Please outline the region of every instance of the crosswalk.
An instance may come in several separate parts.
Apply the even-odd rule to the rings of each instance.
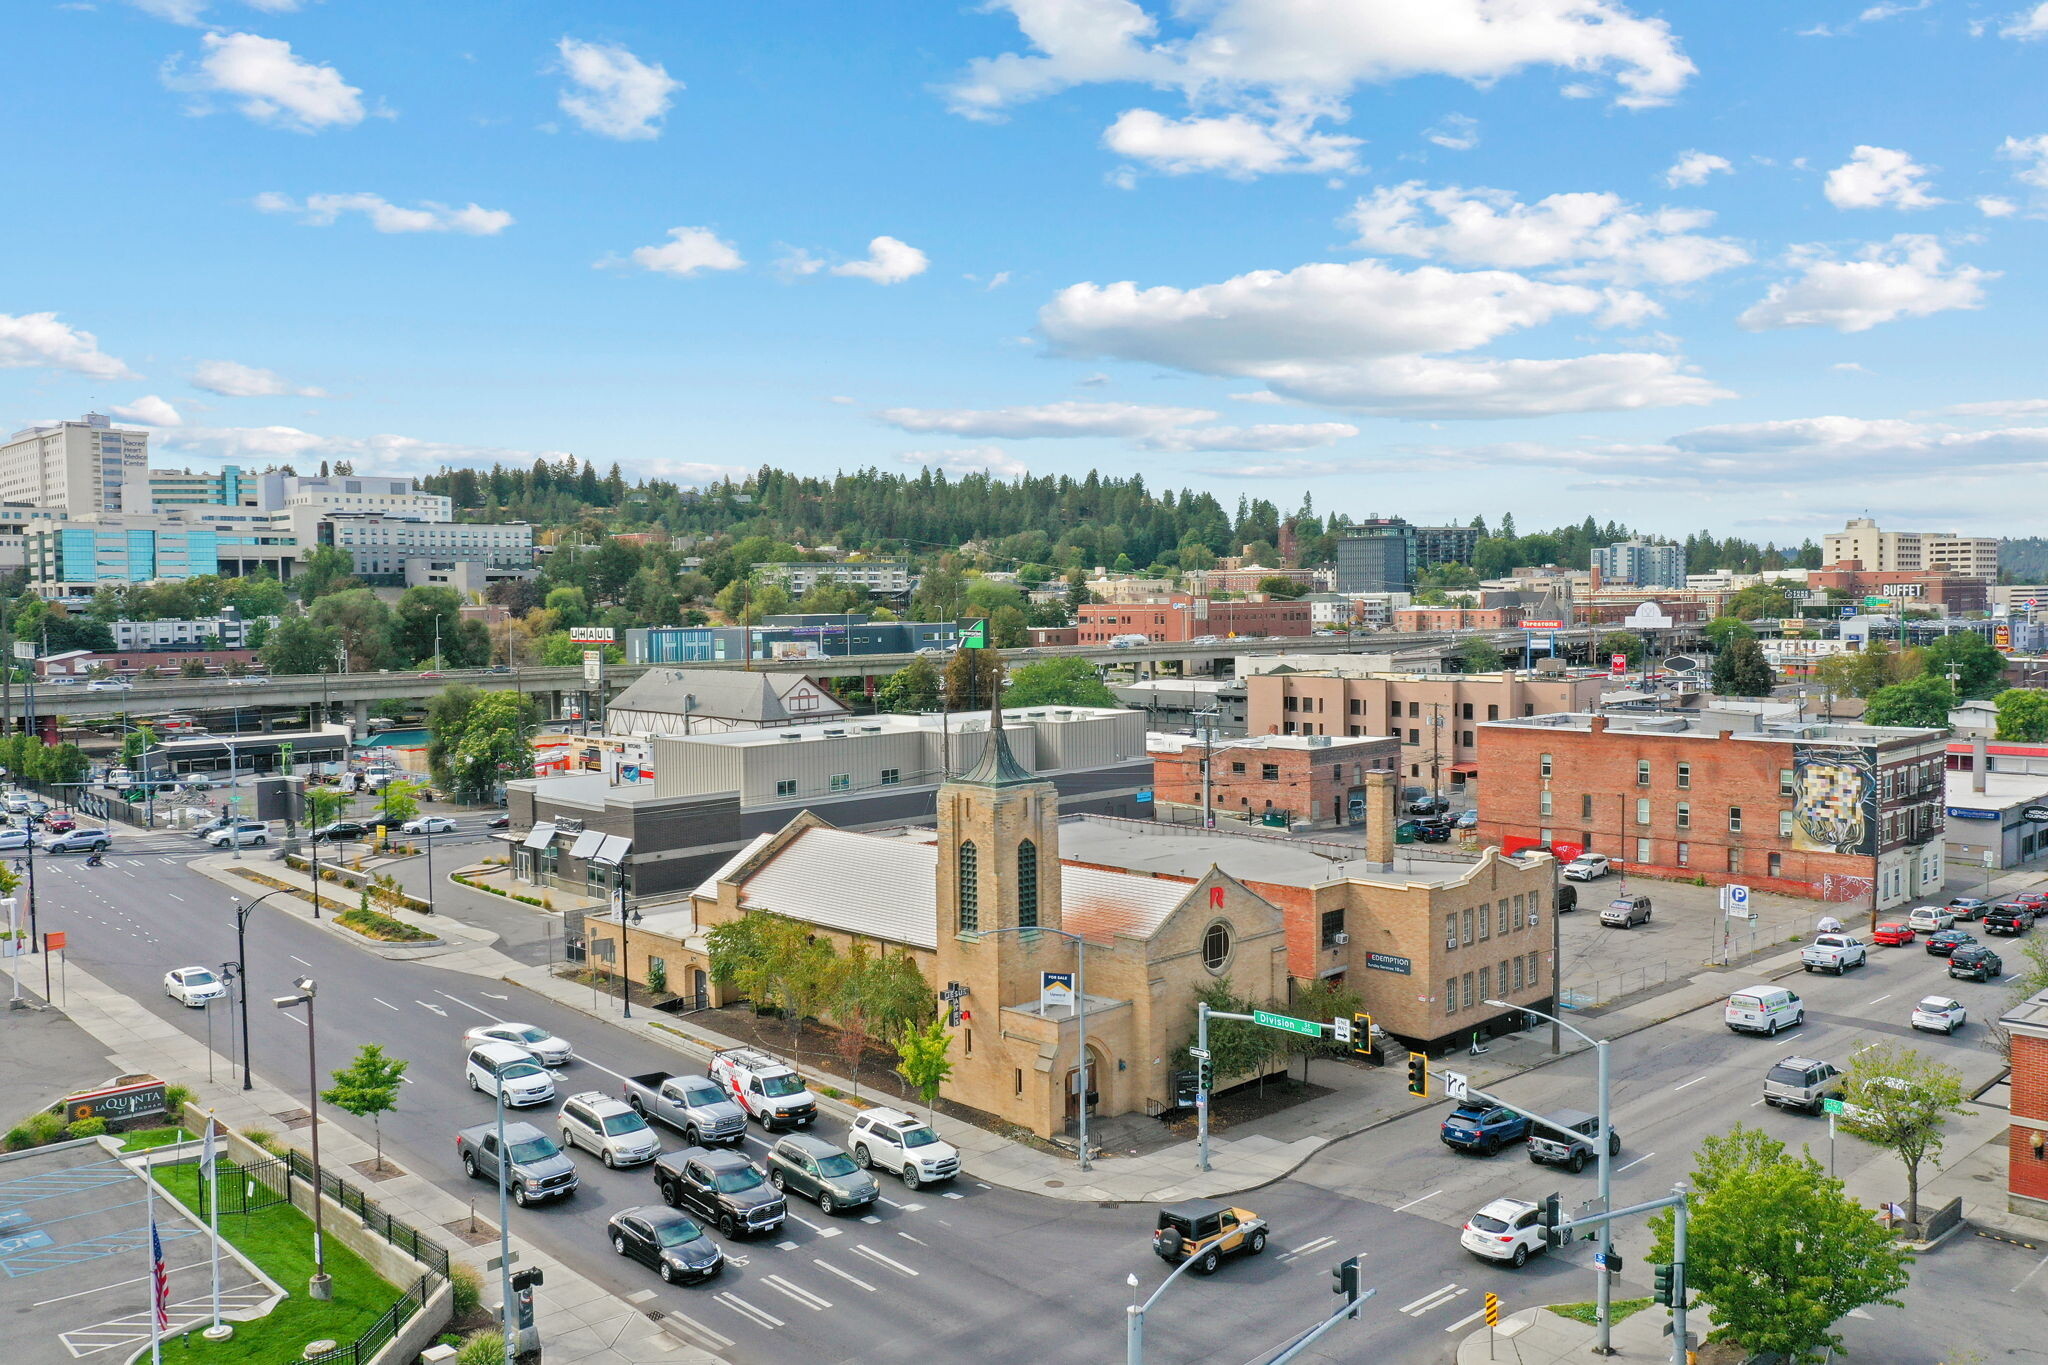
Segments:
[[[1453,1282],[1440,1287],[1400,1307],[1398,1311],[1411,1317],[1418,1318],[1431,1311],[1449,1304],[1469,1292],[1468,1287]]]

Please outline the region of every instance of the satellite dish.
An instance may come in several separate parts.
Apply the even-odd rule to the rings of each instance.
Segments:
[[[1672,655],[1662,661],[1662,668],[1668,672],[1684,673],[1698,669],[1701,665],[1702,661],[1691,656],[1679,655]]]

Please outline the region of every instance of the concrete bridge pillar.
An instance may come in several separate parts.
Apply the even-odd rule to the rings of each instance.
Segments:
[[[367,736],[369,727],[370,705],[366,698],[353,701],[353,722],[355,738],[359,741]]]

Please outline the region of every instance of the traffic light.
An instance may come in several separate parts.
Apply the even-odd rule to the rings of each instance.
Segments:
[[[539,1269],[515,1270],[511,1276],[511,1284],[515,1293],[526,1291],[543,1283],[543,1272]]]
[[[1605,1254],[1606,1264],[1604,1268],[1609,1275],[1618,1275],[1623,1265],[1623,1255],[1618,1251],[1610,1249]]]
[[[1197,1085],[1199,1092],[1206,1095],[1212,1091],[1214,1075],[1212,1059],[1208,1058],[1197,1059]]]
[[[1540,1221],[1545,1230],[1546,1245],[1553,1249],[1561,1247],[1568,1239],[1570,1233],[1559,1229],[1562,1221],[1560,1194],[1552,1193],[1544,1199],[1540,1216]]]
[[[1653,1264],[1653,1301],[1659,1305],[1670,1306],[1674,1304],[1676,1288],[1676,1267],[1671,1264]]]
[[[1372,1036],[1372,1019],[1368,1013],[1354,1013],[1353,1018],[1352,1048],[1353,1054],[1372,1055],[1377,1051]]]
[[[1408,1055],[1408,1077],[1407,1090],[1410,1095],[1426,1098],[1428,1086],[1428,1058],[1426,1054],[1411,1051]]]
[[[1360,1270],[1360,1257],[1351,1256],[1332,1269],[1333,1292],[1346,1299],[1348,1303],[1355,1305],[1359,1302],[1361,1289]],[[1356,1316],[1356,1307],[1351,1315]]]

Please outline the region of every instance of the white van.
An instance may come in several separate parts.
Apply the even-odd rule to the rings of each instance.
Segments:
[[[1731,1031],[1775,1035],[1780,1029],[1800,1025],[1804,1019],[1803,1005],[1799,996],[1782,987],[1759,985],[1732,993],[1724,1010],[1724,1021]]]
[[[551,1102],[556,1096],[552,1076],[535,1061],[527,1049],[503,1042],[477,1044],[469,1053],[466,1066],[466,1078],[470,1088],[495,1097],[502,1086],[506,1106],[521,1107]]]
[[[1150,638],[1146,635],[1138,633],[1131,633],[1114,636],[1110,641],[1111,647],[1120,649],[1138,647],[1151,643]]]

